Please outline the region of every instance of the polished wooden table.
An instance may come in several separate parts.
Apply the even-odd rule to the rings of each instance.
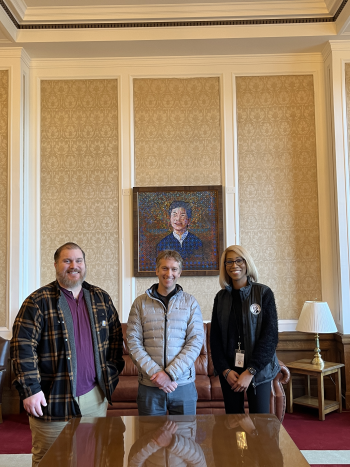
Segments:
[[[309,465],[286,431],[274,415],[253,415],[212,415],[149,417],[116,417],[75,419],[69,422],[40,463],[40,467],[53,467],[57,466],[72,467],[128,467],[160,465],[171,467],[182,465],[194,465],[198,467],[217,466],[215,467],[236,466],[303,467]]]
[[[325,362],[323,367],[311,363],[309,359],[304,359],[286,364],[291,373],[290,380],[288,384],[288,396],[287,412],[292,413],[293,411],[293,404],[297,404],[310,407],[318,408],[319,414],[319,420],[325,420],[325,415],[330,412],[337,410],[338,412],[342,412],[341,395],[341,376],[340,369],[345,365],[340,363]],[[325,400],[324,395],[324,377],[333,374],[335,375],[336,397],[335,401],[329,400]],[[300,374],[306,376],[305,390],[306,394],[303,396],[293,399],[293,385],[292,383],[294,374]],[[310,376],[313,376],[317,378],[318,388],[318,397],[311,396],[310,391]]]

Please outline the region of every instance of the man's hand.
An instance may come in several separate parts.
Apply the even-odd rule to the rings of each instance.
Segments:
[[[158,445],[162,447],[168,447],[172,440],[172,436],[177,432],[178,426],[175,422],[171,421],[167,421],[164,425],[155,432],[152,438]]]
[[[154,374],[154,375],[150,377],[150,379],[157,387],[161,388],[165,388],[169,386],[172,382],[170,378],[164,371],[161,371]]]
[[[171,382],[168,386],[164,387],[162,387],[158,388],[162,390],[166,393],[170,393],[174,391],[177,387],[178,386],[176,382]]]
[[[253,377],[254,376],[250,374],[248,370],[245,370],[238,378],[236,382],[230,388],[236,392],[242,392],[247,389]]]
[[[23,405],[26,412],[36,417],[43,416],[43,414],[41,406],[47,406],[46,400],[43,392],[41,390],[40,392],[33,395],[23,400]]]

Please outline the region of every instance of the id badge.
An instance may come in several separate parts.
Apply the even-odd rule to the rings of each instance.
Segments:
[[[245,450],[243,449],[248,449],[246,433],[244,432],[236,432],[236,437],[237,445],[238,449]]]
[[[244,350],[238,349],[236,349],[235,356],[235,366],[241,368],[245,367],[244,366]]]

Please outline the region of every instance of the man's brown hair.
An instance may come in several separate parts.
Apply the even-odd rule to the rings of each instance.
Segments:
[[[54,255],[54,261],[56,264],[60,256],[62,250],[67,249],[78,249],[82,251],[84,261],[85,263],[85,253],[80,246],[75,243],[71,242],[68,242],[58,248],[55,252]]]

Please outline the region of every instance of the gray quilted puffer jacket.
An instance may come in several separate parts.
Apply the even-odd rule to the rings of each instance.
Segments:
[[[149,379],[152,375],[164,369],[178,385],[184,385],[195,381],[195,370],[194,363],[200,352],[203,342],[204,335],[202,315],[199,305],[194,297],[183,291],[181,287],[177,285],[178,291],[169,301],[167,312],[164,304],[152,295],[152,288],[148,289],[146,293],[136,298],[131,308],[127,329],[127,342],[129,353],[139,372],[139,383],[153,387],[156,385]]]

